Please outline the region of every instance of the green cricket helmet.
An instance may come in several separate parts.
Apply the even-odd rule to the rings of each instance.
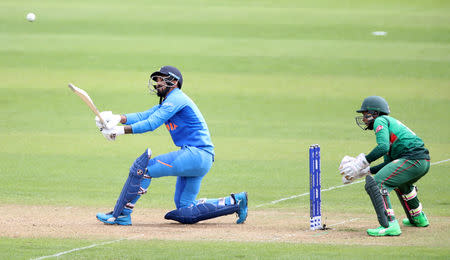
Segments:
[[[370,96],[365,98],[362,104],[360,109],[355,112],[362,113],[366,112],[365,115],[355,117],[357,125],[364,130],[373,130],[373,124],[375,120],[378,116],[384,115],[388,115],[390,112],[389,106],[386,100],[379,96]]]

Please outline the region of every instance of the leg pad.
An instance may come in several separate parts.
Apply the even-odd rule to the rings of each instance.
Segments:
[[[139,157],[138,157],[130,168],[129,174],[128,178],[125,183],[121,193],[117,201],[113,211],[113,217],[117,218],[122,212],[125,206],[139,195],[141,181],[147,173],[147,167],[150,155],[151,155],[151,151],[148,149]]]
[[[379,222],[382,227],[388,228],[389,226],[389,222],[387,216],[388,215],[386,209],[382,195],[382,194],[376,182],[372,176],[368,175],[367,177],[366,175],[366,180],[365,189],[369,196],[371,200],[375,210]]]
[[[239,205],[235,204],[231,205],[219,206],[209,203],[202,203],[188,207],[180,208],[169,212],[165,215],[165,219],[174,220],[179,222],[183,224],[193,224],[203,220],[205,220],[235,213],[239,210]]]

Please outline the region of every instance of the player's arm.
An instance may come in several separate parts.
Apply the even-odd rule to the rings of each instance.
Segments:
[[[389,135],[389,131],[388,122],[386,118],[382,117],[379,117],[375,120],[374,125],[374,129],[376,137],[377,146],[367,155],[366,156],[366,160],[370,163],[377,160],[377,159],[382,157],[383,156],[388,154],[390,148]]]
[[[183,102],[175,102],[177,100],[169,99],[164,102],[145,120],[140,121],[135,123],[131,125],[133,134],[142,133],[155,130],[165,122],[169,120],[172,116],[184,107]]]
[[[137,122],[142,121],[147,119],[157,110],[160,105],[156,105],[146,111],[133,113],[130,113],[122,115],[122,119],[121,122],[122,124],[131,125]]]
[[[175,98],[168,98],[160,105],[154,107],[147,111],[139,113],[128,114],[127,113],[123,119],[127,125],[123,126],[116,126],[111,129],[103,129],[102,132],[105,137],[109,140],[114,141],[118,135],[127,134],[135,134],[142,133],[155,130],[157,128],[172,117],[174,114],[184,107],[184,102]],[[134,121],[148,116],[147,119],[138,121],[134,123],[130,123]]]
[[[387,119],[382,117],[378,117],[374,123],[374,127],[376,136],[377,146],[367,155],[362,153],[357,156],[354,160],[345,160],[346,158],[345,156],[339,168],[341,175],[343,175],[343,183],[345,184],[370,173],[374,174],[385,165],[378,165],[374,167],[370,167],[370,163],[387,154],[389,151],[390,144],[389,143],[389,134],[388,123]]]
[[[105,111],[100,113],[102,117],[106,118],[107,126],[103,127],[97,116],[96,121],[97,125],[107,140],[114,141],[118,135],[127,134],[132,134],[133,130],[131,124],[147,119],[151,115],[157,110],[159,105],[157,105],[144,112],[131,113],[122,115],[114,114],[110,111]],[[119,126],[118,123],[124,124],[123,126]]]
[[[131,113],[127,114],[114,114],[110,111],[104,111],[99,114],[106,123],[106,125],[103,125],[98,116],[95,117],[96,124],[99,129],[101,130],[104,128],[111,129],[118,125],[119,123],[127,125],[130,125],[136,122],[147,119],[152,113],[157,110],[157,106],[155,106],[144,112]]]
[[[384,162],[375,166],[371,167],[370,168],[370,172],[371,174],[375,174],[381,169],[385,166],[392,161],[390,157],[391,156],[385,155],[384,158]]]

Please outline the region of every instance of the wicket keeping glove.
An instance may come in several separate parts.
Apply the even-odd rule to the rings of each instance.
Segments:
[[[355,158],[350,156],[346,155],[342,160],[339,167],[339,170],[342,176],[342,180],[344,184],[352,183],[351,176],[347,175],[344,174],[343,169],[346,164],[355,160]]]
[[[359,154],[355,159],[355,162],[360,171],[363,169],[364,169],[369,166],[369,162],[368,162],[364,153]]]
[[[114,127],[110,129],[104,128],[101,131],[103,135],[107,140],[111,141],[115,141],[116,137],[125,133],[124,126],[114,126]]]
[[[345,164],[351,161],[354,161],[355,159],[356,158],[352,157],[346,155],[342,160],[339,167],[339,170],[341,170]]]
[[[339,168],[339,170],[341,174],[346,179],[351,181],[366,175],[369,170],[365,168],[369,168],[369,164],[365,158],[365,154],[362,153],[352,160],[352,158],[347,156],[343,159]]]
[[[121,120],[121,116],[117,114],[113,114],[112,111],[104,111],[100,113],[101,118],[105,121],[106,125],[103,125],[97,115],[95,118],[96,124],[99,129],[102,130],[103,128],[110,129],[111,129],[119,124]]]
[[[348,184],[352,182],[357,179],[361,178],[369,174],[370,174],[370,168],[369,166],[362,170],[354,176],[344,175],[342,176],[342,180],[343,184]]]

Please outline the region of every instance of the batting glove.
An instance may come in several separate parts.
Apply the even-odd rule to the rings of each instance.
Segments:
[[[114,126],[113,128],[109,129],[105,128],[101,130],[102,133],[105,138],[110,141],[115,141],[116,137],[125,133],[124,128],[124,126]]]
[[[121,120],[121,116],[117,114],[113,114],[112,111],[104,111],[100,113],[101,118],[105,121],[106,125],[103,125],[97,115],[95,118],[96,124],[96,125],[100,130],[104,129],[102,128],[111,129],[119,124]]]

